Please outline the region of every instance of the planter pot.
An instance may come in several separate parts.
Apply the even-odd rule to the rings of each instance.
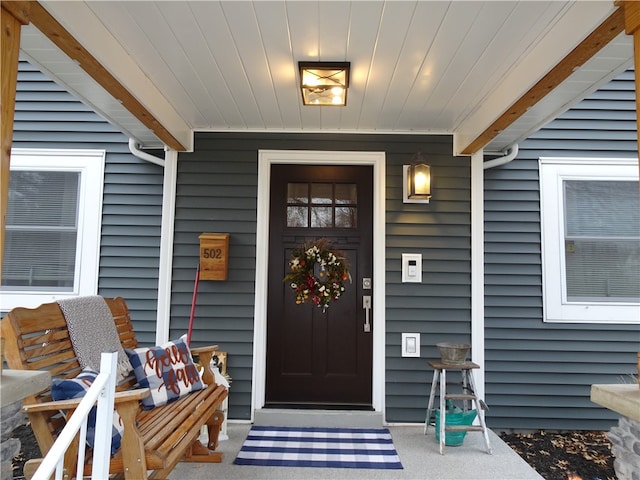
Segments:
[[[468,426],[472,424],[477,415],[477,410],[471,410],[466,412],[455,410],[457,411],[446,411],[446,421],[445,426]],[[445,446],[458,446],[462,444],[467,433],[465,430],[460,432],[445,432]],[[435,415],[435,421],[436,441],[439,442],[440,438],[439,430],[440,420],[440,410],[436,410]]]
[[[469,344],[443,343],[437,343],[436,346],[440,353],[442,364],[464,364],[465,362],[471,347]]]

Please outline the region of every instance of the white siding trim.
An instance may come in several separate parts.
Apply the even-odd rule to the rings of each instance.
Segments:
[[[30,149],[16,148],[11,150],[11,170],[32,170],[65,171],[77,172],[81,174],[78,210],[78,239],[73,290],[66,292],[60,292],[48,290],[34,291],[4,290],[0,296],[0,310],[7,311],[17,307],[35,308],[40,304],[77,296],[97,294],[99,269],[102,222],[103,198],[106,151],[102,149]]]
[[[472,361],[480,365],[480,370],[474,370],[476,387],[480,398],[484,398],[485,386],[485,365],[484,308],[484,165],[484,155],[482,150],[471,156],[471,302],[472,306],[471,313],[471,327]]]
[[[373,379],[372,398],[374,411],[384,412],[385,382],[385,284],[385,173],[385,152],[346,152],[324,151],[268,150],[259,150],[258,155],[258,182],[256,246],[256,269],[254,327],[251,421],[253,422],[255,410],[263,407],[265,402],[266,362],[266,327],[268,264],[268,238],[270,186],[270,164],[345,165],[373,165],[373,233],[374,237],[373,254],[374,261],[373,318]]]
[[[564,201],[562,186],[564,180],[617,180],[638,181],[638,163],[636,159],[621,158],[539,157],[542,248],[543,317],[545,322],[568,323],[640,324],[640,304],[633,302],[613,301],[609,302],[571,301],[566,298],[565,259],[564,254],[564,217],[562,206]]]
[[[171,292],[173,261],[173,245],[175,229],[175,214],[178,152],[173,150],[166,150],[165,155],[163,185],[163,194],[159,262],[156,339],[156,346],[168,341],[169,337],[170,321]]]

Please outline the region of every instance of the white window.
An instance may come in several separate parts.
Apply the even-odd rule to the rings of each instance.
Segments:
[[[612,159],[584,159],[540,158],[544,311],[545,320],[551,322],[640,323],[640,203],[638,183],[638,164],[636,160]]]
[[[45,150],[13,149],[11,155],[11,167],[5,231],[5,246],[2,267],[2,285],[0,291],[0,310],[7,311],[16,306],[34,307],[44,303],[74,296],[97,294],[97,289],[105,152],[96,150]]]

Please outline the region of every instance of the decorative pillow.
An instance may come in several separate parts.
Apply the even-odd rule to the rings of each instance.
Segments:
[[[87,392],[99,373],[87,367],[85,367],[81,373],[76,377],[72,379],[52,379],[51,393],[54,400],[64,400],[82,398]],[[111,454],[113,454],[120,448],[122,436],[124,429],[121,419],[118,413],[114,410],[113,416]],[[97,407],[93,407],[90,411],[88,416],[86,442],[92,449],[94,445],[96,417],[97,413]]]
[[[134,370],[134,374],[140,387],[148,387],[152,394],[142,400],[143,406],[148,409],[163,405],[195,391],[203,389],[205,386],[195,365],[192,360],[190,350],[186,342],[186,335],[162,345],[148,348],[138,348],[134,350],[125,349]]]

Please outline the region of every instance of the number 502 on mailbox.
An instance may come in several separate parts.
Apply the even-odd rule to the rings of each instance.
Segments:
[[[229,239],[230,235],[227,233],[204,233],[199,236],[200,242],[200,280],[226,280],[228,273],[228,261]]]

